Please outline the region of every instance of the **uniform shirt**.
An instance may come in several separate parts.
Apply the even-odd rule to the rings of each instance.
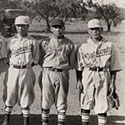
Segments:
[[[21,38],[17,35],[9,39],[8,44],[8,48],[10,59],[10,65],[22,65],[31,64],[33,63],[38,64],[39,58],[39,46],[35,39],[28,35],[25,37]]]
[[[50,39],[47,39],[41,42],[40,45],[41,50],[40,48],[40,52],[42,55],[41,60],[43,60],[43,64],[41,64],[43,68],[44,67],[51,67],[59,69],[69,69],[73,68],[73,67],[75,63],[75,57],[74,44],[70,40],[63,36],[63,37],[59,39],[55,38],[53,35],[48,38]]]
[[[87,42],[87,43],[82,44],[79,48],[78,50],[77,57],[78,70],[83,70],[84,67],[93,68],[99,67],[102,68],[107,68],[105,67],[109,68],[110,71],[119,71],[121,69],[120,66],[119,62],[118,53],[116,47],[110,42],[109,42],[103,38],[102,39],[100,42],[96,43],[90,38],[89,38]]]
[[[7,43],[4,38],[4,36],[3,38],[0,34],[0,59],[5,58],[7,58]]]

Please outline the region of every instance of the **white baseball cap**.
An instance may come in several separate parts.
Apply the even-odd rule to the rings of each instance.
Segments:
[[[25,25],[29,25],[30,24],[30,20],[29,16],[18,16],[15,20],[15,25],[24,24]]]
[[[98,19],[91,19],[88,23],[88,28],[102,28],[101,21]]]

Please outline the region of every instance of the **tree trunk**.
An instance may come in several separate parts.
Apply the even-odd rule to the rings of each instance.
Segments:
[[[47,32],[48,32],[52,31],[50,29],[50,25],[48,17],[45,19],[47,27]]]
[[[110,32],[111,30],[111,26],[112,22],[111,21],[107,21],[107,31]]]

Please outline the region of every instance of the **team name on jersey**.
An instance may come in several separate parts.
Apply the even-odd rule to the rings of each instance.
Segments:
[[[83,53],[82,54],[83,59],[84,58],[91,59],[95,57],[106,56],[107,55],[111,55],[112,48],[110,47],[105,47],[107,48],[99,49],[98,49],[96,53],[95,51],[90,53],[91,52]]]
[[[27,53],[32,51],[32,45],[28,45],[30,46],[26,46],[20,47],[16,49],[14,49],[16,48],[12,49],[12,54],[16,56],[17,56],[21,54]]]

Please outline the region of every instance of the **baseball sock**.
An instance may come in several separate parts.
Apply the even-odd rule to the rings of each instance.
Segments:
[[[2,125],[8,125],[9,123],[10,115],[12,111],[13,107],[11,106],[5,106],[5,112],[4,117],[4,121]]]
[[[49,117],[49,111],[51,110],[47,109],[43,109],[42,107],[42,125],[48,125]]]
[[[89,125],[90,115],[90,110],[81,109],[81,113],[82,125]]]
[[[22,108],[23,117],[29,117],[30,112],[30,108],[28,107],[26,108]]]
[[[23,117],[24,123],[24,125],[29,125],[29,117]]]
[[[107,121],[107,114],[105,113],[103,114],[98,114],[98,124],[101,125],[106,125]]]
[[[29,125],[29,120],[30,108],[28,107],[26,108],[22,108],[23,115],[24,125]]]
[[[66,113],[64,112],[58,112],[58,125],[64,125],[66,117]]]

